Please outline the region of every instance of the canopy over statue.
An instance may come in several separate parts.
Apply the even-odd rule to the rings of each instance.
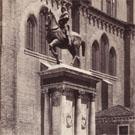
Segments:
[[[61,14],[59,18],[58,22],[57,22],[55,17],[53,13],[50,11],[48,15],[48,19],[47,30],[48,30],[47,35],[47,40],[49,44],[50,50],[56,59],[58,64],[60,63],[56,49],[56,47],[58,47],[62,49],[68,49],[71,54],[73,57],[73,63],[76,58],[78,50],[83,43],[84,43],[81,38],[81,37],[78,33],[71,31],[71,29],[69,25],[68,24],[69,18],[70,18],[66,3],[63,2],[62,5],[61,10]]]

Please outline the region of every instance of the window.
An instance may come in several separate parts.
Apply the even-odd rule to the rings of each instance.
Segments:
[[[47,16],[48,12],[47,8],[42,8],[39,15],[39,52],[43,54],[47,54],[46,55],[49,53],[49,49],[46,38],[47,31],[46,26],[47,20]]]
[[[107,14],[111,16],[111,0],[107,0],[106,3],[107,5],[106,10]]]
[[[106,73],[108,73],[108,54],[109,50],[108,52],[109,46],[109,44],[107,36],[104,34],[103,34],[101,38],[101,72]]]
[[[112,75],[116,75],[116,53],[114,48],[111,48],[109,54],[109,74]]]
[[[101,0],[101,10],[105,12],[106,12],[106,0]]]
[[[92,69],[95,70],[99,70],[99,46],[97,41],[94,41],[93,45],[92,46]]]
[[[102,81],[101,94],[101,100],[102,110],[109,108],[108,107],[108,84],[106,82]]]
[[[131,23],[133,23],[133,22],[134,18],[133,20],[134,16],[134,0],[127,0],[127,21]]]
[[[107,14],[111,16],[116,17],[117,4],[116,0],[101,0],[101,10],[107,13]]]
[[[129,125],[118,125],[118,135],[129,135]]]
[[[111,7],[111,16],[116,17],[116,15],[117,5],[116,0],[112,0]]]
[[[27,43],[26,48],[33,51],[34,50],[35,38],[35,33],[36,27],[35,29],[36,25],[36,21],[34,20],[36,20],[34,16],[32,15],[28,18],[27,23]]]

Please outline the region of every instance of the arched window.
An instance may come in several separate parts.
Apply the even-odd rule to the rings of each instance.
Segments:
[[[45,54],[47,55],[49,52],[49,51],[46,38],[47,30],[46,28],[47,18],[48,11],[47,8],[42,8],[39,15],[39,51],[40,53]]]
[[[116,17],[117,4],[116,0],[106,0],[106,10],[107,14],[111,16]]]
[[[107,14],[111,16],[111,0],[107,0],[106,3],[106,7],[107,5],[106,10]]]
[[[95,70],[99,70],[99,46],[97,41],[94,41],[93,45],[92,46],[92,69]]]
[[[109,74],[112,75],[116,75],[116,53],[114,48],[111,48],[109,54]]]
[[[36,20],[34,16],[35,15],[32,15],[28,18],[27,23],[27,43],[26,48],[33,51],[34,50],[35,42],[35,36],[36,24]]]
[[[108,57],[109,52],[108,48],[109,50],[109,44],[107,36],[104,34],[103,34],[101,38],[101,72],[106,73],[108,73],[108,58],[109,56]]]
[[[116,17],[117,8],[117,4],[116,0],[112,0],[112,5],[111,10],[112,8],[112,14],[110,14],[114,17]]]
[[[106,12],[106,0],[101,0],[101,10],[104,12]]]

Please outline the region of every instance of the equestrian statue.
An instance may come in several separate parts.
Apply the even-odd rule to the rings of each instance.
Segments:
[[[62,13],[59,18],[58,22],[57,22],[55,17],[53,13],[50,10],[48,14],[47,32],[47,40],[49,44],[49,48],[55,58],[56,58],[57,64],[60,64],[59,57],[58,59],[58,54],[56,49],[57,47],[61,49],[68,49],[68,50],[71,54],[73,58],[72,63],[72,65],[77,57],[77,54],[80,47],[84,42],[83,40],[82,42],[81,36],[77,33],[70,30],[70,26],[68,24],[69,18],[69,14],[67,9],[66,6],[62,6],[61,9],[61,13]]]

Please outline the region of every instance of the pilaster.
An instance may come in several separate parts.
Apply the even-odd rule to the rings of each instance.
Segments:
[[[89,116],[90,114],[89,123],[89,127],[90,125],[89,130],[90,135],[95,135],[96,133],[96,129],[95,124],[96,126],[95,119],[95,96],[96,98],[95,94],[91,94],[90,97],[90,111]]]

